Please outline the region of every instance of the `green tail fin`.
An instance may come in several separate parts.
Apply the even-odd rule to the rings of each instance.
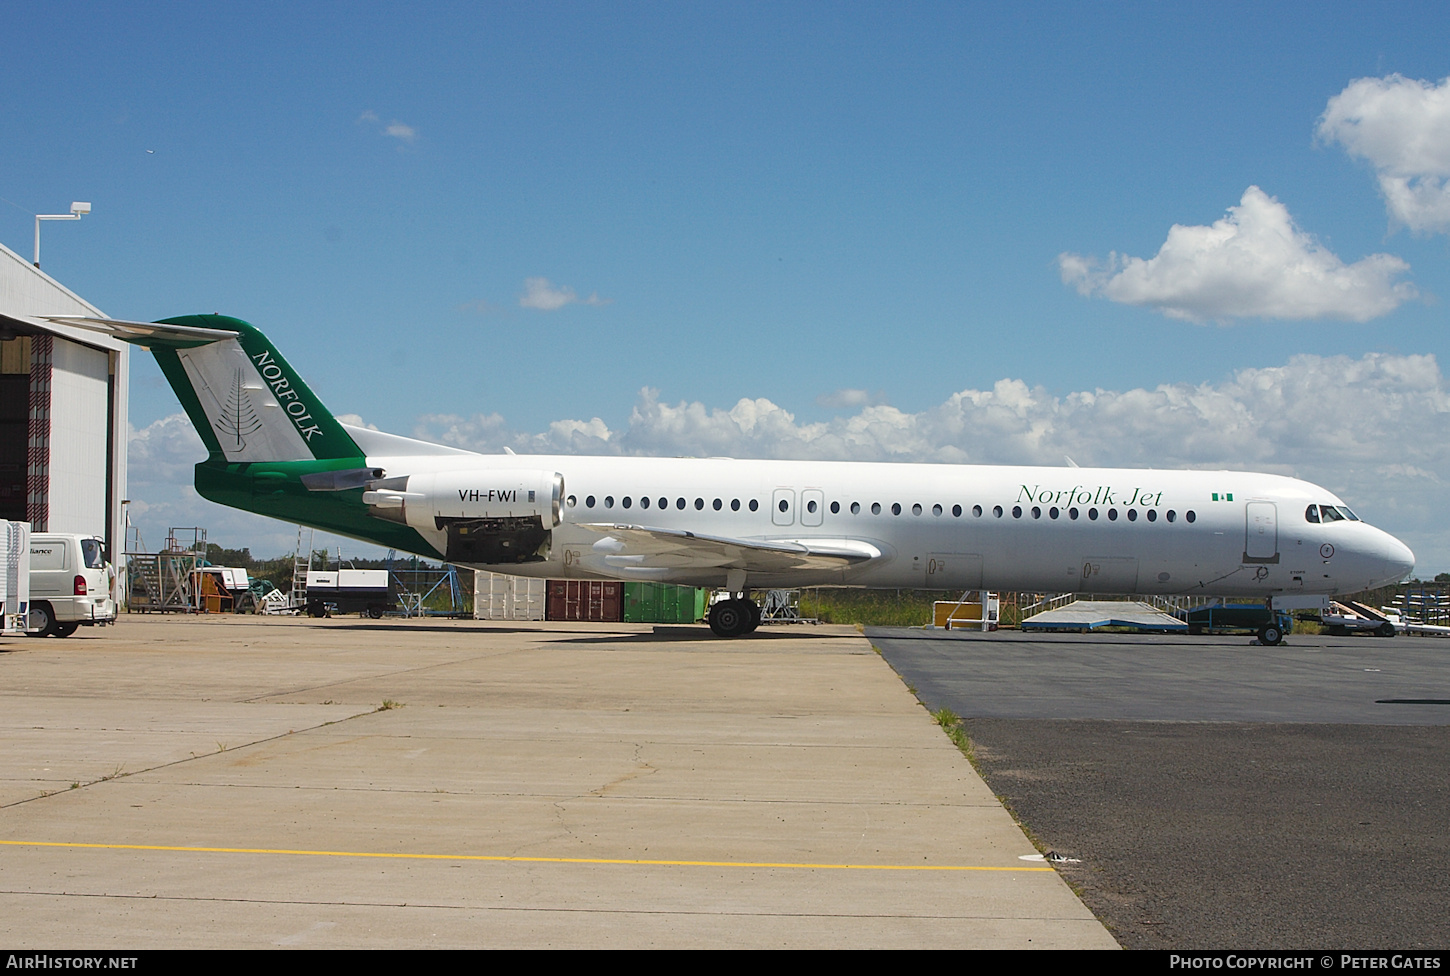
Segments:
[[[243,321],[221,315],[189,315],[162,320],[157,326],[183,326],[170,334],[159,328],[142,340],[150,348],[212,456],[239,462],[357,459],[364,453],[260,330]],[[223,338],[197,338],[191,329],[217,330],[233,335]]]

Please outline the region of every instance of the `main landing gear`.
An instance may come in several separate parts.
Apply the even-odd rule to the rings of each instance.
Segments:
[[[747,598],[733,598],[716,603],[710,608],[707,619],[711,630],[718,636],[730,638],[742,636],[752,632],[759,626],[761,619],[761,610],[755,602]]]

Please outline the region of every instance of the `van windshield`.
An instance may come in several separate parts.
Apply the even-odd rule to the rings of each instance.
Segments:
[[[101,540],[92,538],[81,539],[83,562],[86,568],[97,569],[104,568],[104,546]]]

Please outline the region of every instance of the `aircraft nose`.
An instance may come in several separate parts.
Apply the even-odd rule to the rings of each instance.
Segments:
[[[1415,566],[1415,557],[1410,548],[1393,536],[1380,531],[1375,553],[1381,561],[1383,570],[1378,581],[1371,584],[1372,587],[1396,583],[1408,576]]]

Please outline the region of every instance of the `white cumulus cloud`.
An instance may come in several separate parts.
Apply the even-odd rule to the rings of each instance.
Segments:
[[[824,422],[803,423],[770,399],[743,399],[727,410],[694,401],[662,402],[657,390],[642,390],[626,424],[614,430],[599,419],[556,421],[541,433],[512,430],[498,414],[422,417],[413,435],[491,454],[508,447],[520,453],[673,456],[1061,465],[1066,454],[1085,466],[1260,470],[1303,477],[1343,496],[1365,516],[1401,536],[1416,550],[1421,566],[1450,569],[1450,529],[1443,526],[1442,501],[1450,481],[1450,390],[1433,355],[1370,354],[1356,359],[1305,354],[1281,366],[1246,369],[1219,383],[1171,384],[1120,391],[1093,389],[1060,395],[1005,377],[986,390],[966,389],[916,414],[884,404],[865,405]]]
[[[362,112],[357,120],[359,124],[365,124],[378,127],[384,135],[397,139],[401,142],[412,144],[418,135],[415,128],[395,119],[385,124],[381,120],[377,113],[369,109]]]
[[[1450,232],[1450,77],[1437,84],[1393,74],[1383,78],[1358,78],[1329,100],[1316,132],[1322,140],[1340,143],[1351,156],[1367,161],[1374,169],[1391,218],[1417,232]]]
[[[1411,283],[1396,280],[1410,269],[1408,263],[1390,254],[1375,254],[1349,265],[1296,226],[1285,205],[1252,185],[1225,217],[1208,226],[1173,225],[1158,253],[1149,259],[1111,253],[1105,264],[1068,252],[1058,256],[1062,280],[1087,296],[1101,296],[1120,303],[1154,308],[1171,317],[1198,322],[1236,318],[1314,319],[1335,318],[1361,322],[1384,315],[1418,294]]]
[[[610,299],[601,299],[595,292],[585,299],[580,299],[572,287],[564,286],[553,286],[546,277],[528,277],[524,283],[524,291],[520,296],[518,302],[521,307],[545,311],[553,311],[571,304],[583,304],[593,306],[609,305]]]
[[[823,407],[834,409],[852,408],[871,405],[884,402],[884,394],[880,392],[872,393],[863,389],[843,388],[816,397],[816,404]]]

